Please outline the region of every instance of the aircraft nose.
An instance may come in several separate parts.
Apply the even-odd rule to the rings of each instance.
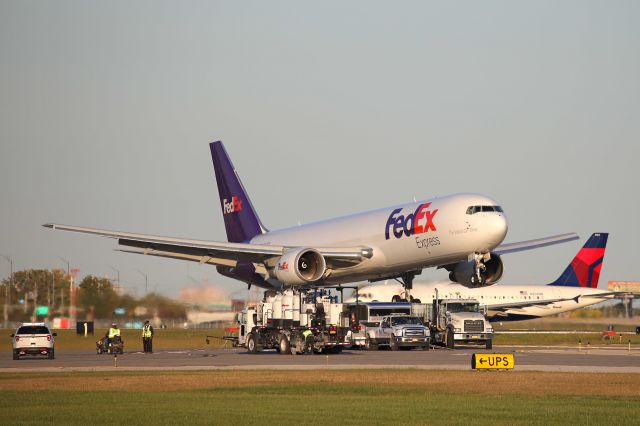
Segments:
[[[506,215],[503,213],[499,213],[501,214],[492,215],[490,227],[491,229],[492,236],[496,246],[500,244],[505,238],[507,234],[508,230],[508,221]]]

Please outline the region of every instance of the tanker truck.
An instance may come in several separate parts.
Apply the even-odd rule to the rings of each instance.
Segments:
[[[329,289],[300,290],[292,288],[279,292],[266,290],[262,300],[254,306],[250,306],[243,310],[238,317],[238,345],[246,347],[249,353],[255,354],[268,349],[274,349],[282,355],[305,353],[305,343],[302,332],[308,329],[313,333],[311,348],[314,353],[340,353],[348,343],[346,336],[349,329],[349,318],[344,304],[338,302],[338,297],[332,295]]]

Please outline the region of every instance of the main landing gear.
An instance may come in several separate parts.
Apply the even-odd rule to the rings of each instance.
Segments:
[[[398,295],[393,296],[392,301],[395,302],[408,301],[414,303],[421,303],[420,299],[415,299],[410,294],[413,287],[413,281],[417,273],[413,272],[408,272],[395,279],[403,285],[405,294],[405,298],[403,299]]]

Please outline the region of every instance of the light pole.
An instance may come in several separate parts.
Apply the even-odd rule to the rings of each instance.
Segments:
[[[116,281],[118,289],[117,291],[119,292],[121,291],[120,282],[120,271],[114,267],[110,265],[108,265],[109,268],[116,272],[117,276],[117,280]]]
[[[148,281],[147,274],[146,274],[139,269],[135,269],[145,278],[145,295],[147,294],[148,290]]]
[[[71,283],[70,268],[70,262],[66,259],[62,257],[58,256],[61,261],[67,264],[67,275],[69,279]],[[64,292],[65,291],[61,290],[61,303],[60,312],[63,317],[64,315]],[[70,296],[71,298],[71,294],[70,292]]]
[[[55,315],[55,270],[56,269],[52,268],[52,294],[51,313],[51,317],[52,319]]]
[[[12,258],[8,256],[2,255],[2,257],[6,259],[10,264],[10,286],[5,287],[5,296],[4,313],[3,311],[4,317],[4,328],[8,328],[8,310],[10,294],[10,291],[13,287],[13,263]]]

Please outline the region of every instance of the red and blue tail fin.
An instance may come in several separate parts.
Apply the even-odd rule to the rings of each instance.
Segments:
[[[597,288],[600,273],[605,253],[608,237],[608,233],[594,233],[580,250],[569,265],[558,279],[548,285]]]
[[[219,195],[228,241],[240,243],[248,241],[255,236],[267,231],[262,225],[233,165],[222,143],[218,141],[209,144],[211,152]]]

